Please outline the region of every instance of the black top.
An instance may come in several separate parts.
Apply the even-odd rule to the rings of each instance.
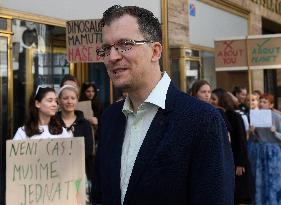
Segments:
[[[62,124],[67,130],[67,131],[71,130],[72,132],[74,137],[84,137],[85,147],[85,154],[86,170],[86,174],[88,179],[92,179],[93,167],[94,162],[93,155],[93,137],[91,124],[85,119],[82,111],[75,110],[76,119],[70,127],[66,127],[66,126],[61,116],[61,112],[60,110],[57,114],[58,119],[60,120]]]
[[[242,117],[237,113],[234,111],[226,111],[225,113],[229,122],[230,122],[231,127],[230,134],[231,140],[231,144],[234,156],[234,161],[236,166],[245,166],[246,162],[248,161],[248,157],[246,143],[247,145],[246,133]]]
[[[224,110],[222,108],[218,107],[216,107],[217,109],[220,113],[225,123],[226,127],[228,131],[229,132],[230,132],[232,128],[231,129],[231,125],[230,122],[229,122]]]
[[[243,175],[239,176],[236,175],[235,180],[235,204],[248,204],[252,203],[252,201],[254,194],[254,181],[251,172],[250,163],[248,158],[246,133],[244,125],[243,120],[240,114],[234,111],[226,111],[225,113],[231,125],[230,135],[231,139],[231,146],[232,148],[235,167],[240,166],[245,168],[245,172]]]
[[[96,117],[99,121],[102,114],[103,110],[103,106],[102,104],[97,97],[93,100],[92,101],[92,109],[94,113],[94,117]]]
[[[240,103],[238,107],[240,111],[241,111],[245,114],[248,115],[249,113],[249,107],[243,103]]]

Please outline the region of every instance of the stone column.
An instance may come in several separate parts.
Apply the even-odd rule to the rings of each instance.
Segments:
[[[262,17],[261,15],[254,12],[251,12],[249,18],[249,35],[261,35],[262,33]],[[259,90],[263,92],[264,92],[264,75],[263,70],[254,70],[256,71],[251,71],[251,79],[252,79],[251,83],[252,91],[255,90]]]

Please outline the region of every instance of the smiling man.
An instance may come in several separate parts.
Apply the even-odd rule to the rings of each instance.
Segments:
[[[208,204],[217,205],[233,205],[234,180],[232,152],[227,138],[227,134],[224,123],[217,111],[209,105],[186,95],[175,87],[167,73],[161,73],[159,62],[162,53],[161,36],[161,26],[157,18],[148,10],[132,6],[114,6],[105,11],[101,21],[103,38],[103,44],[96,54],[103,58],[109,76],[115,86],[128,94],[127,99],[115,103],[104,112],[98,131],[99,137],[99,142],[94,183],[94,200],[105,205],[169,205],[173,204],[182,205],[204,205]]]

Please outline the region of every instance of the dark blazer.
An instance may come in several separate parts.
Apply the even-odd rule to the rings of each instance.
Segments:
[[[210,105],[202,102],[181,92],[171,83],[168,90],[165,109],[160,108],[153,120],[137,156],[130,179],[126,194],[124,201],[124,205],[215,205],[233,205],[234,183],[234,168],[232,154],[224,123],[218,111]],[[100,138],[98,148],[94,186],[94,200],[103,205],[121,205],[120,174],[122,146],[125,132],[126,119],[122,111],[124,101],[114,103],[114,104],[104,112],[98,131]]]

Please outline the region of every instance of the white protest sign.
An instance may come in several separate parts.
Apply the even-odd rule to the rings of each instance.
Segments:
[[[254,126],[255,127],[272,127],[272,115],[271,110],[262,109],[260,110],[250,110],[250,125]]]
[[[6,155],[7,159],[6,166],[6,205],[85,205],[85,163],[84,138],[80,137],[74,137],[76,138],[60,139],[45,139],[35,140],[31,139],[27,140],[9,140],[6,144]]]

